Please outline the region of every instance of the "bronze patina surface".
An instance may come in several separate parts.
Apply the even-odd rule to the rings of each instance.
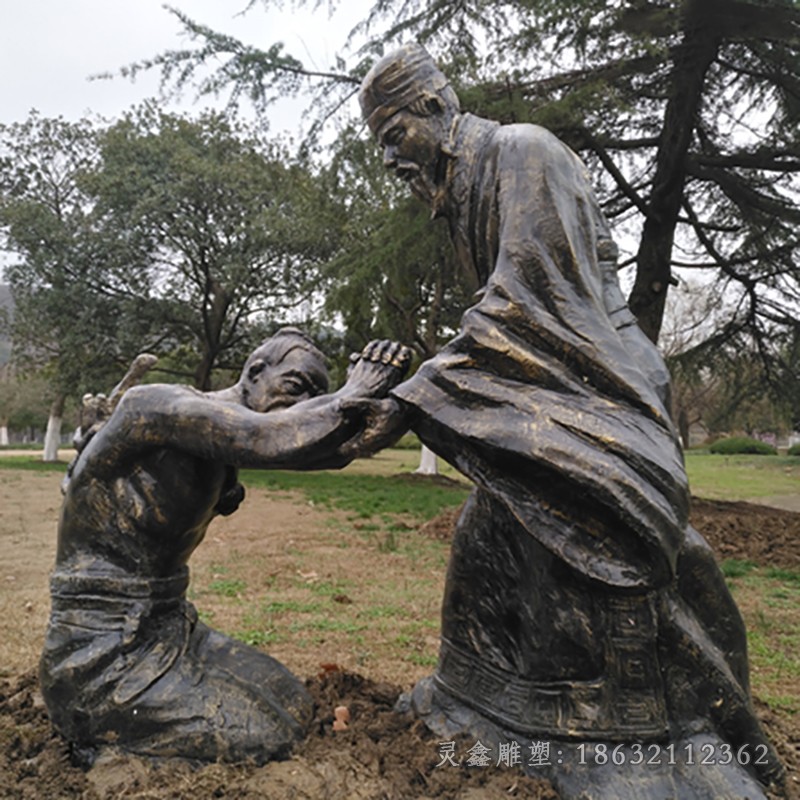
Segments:
[[[79,453],[65,481],[55,569],[51,581],[52,608],[40,669],[42,692],[53,724],[89,762],[103,745],[148,756],[259,762],[286,755],[294,742],[304,734],[312,716],[312,701],[301,681],[270,656],[220,634],[199,621],[196,610],[186,597],[189,558],[217,514],[232,514],[245,497],[237,478],[238,467],[311,469],[340,466],[383,442],[376,438],[379,427],[369,422],[381,408],[381,397],[406,373],[409,351],[391,342],[371,343],[354,363],[345,387],[328,396],[325,359],[312,343],[296,329],[285,329],[259,347],[248,359],[238,384],[218,393],[202,393],[184,386],[154,384],[127,388],[152,361],[140,358],[111,397],[84,398],[87,414],[77,442]]]
[[[423,47],[412,43],[378,61],[362,83],[361,108],[384,153],[384,162],[447,222],[462,265],[481,287],[476,303],[463,316],[458,334],[413,376],[392,391],[395,415],[403,416],[424,442],[477,485],[457,525],[445,589],[440,660],[434,675],[418,684],[408,702],[441,737],[470,733],[484,742],[548,741],[552,763],[528,766],[554,781],[564,797],[686,798],[763,797],[765,784],[782,779],[782,767],[757,722],[750,699],[744,623],[706,543],[688,524],[689,495],[681,448],[670,417],[669,376],[659,352],[636,325],[617,284],[615,246],[581,160],[546,129],[528,124],[502,125],[461,112],[456,96]],[[658,758],[638,759],[644,747],[654,748]],[[711,755],[700,765],[699,748]]]

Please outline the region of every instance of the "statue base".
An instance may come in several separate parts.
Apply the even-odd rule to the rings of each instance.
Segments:
[[[768,754],[758,752],[758,747],[735,751],[714,732],[706,730],[688,730],[658,740],[630,742],[556,738],[543,735],[537,738],[505,728],[448,693],[430,676],[419,682],[410,694],[401,695],[397,711],[413,711],[443,742],[468,737],[463,751],[455,755],[456,761],[469,767],[490,768],[519,767],[529,776],[549,780],[564,800],[606,800],[614,796],[629,800],[663,800],[668,797],[683,800],[716,800],[721,797],[767,800],[764,786],[750,774],[747,767]]]

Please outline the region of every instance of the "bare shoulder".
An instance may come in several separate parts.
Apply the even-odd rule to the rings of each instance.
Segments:
[[[157,445],[163,437],[159,435],[159,429],[172,427],[185,412],[186,405],[195,402],[206,403],[203,393],[190,387],[174,384],[147,384],[132,387],[127,390],[108,419],[90,440],[78,458],[75,472],[100,470],[105,471],[113,464],[118,463]]]
[[[194,388],[180,384],[159,384],[145,384],[132,387],[126,391],[119,403],[119,407],[132,407],[139,408],[149,404],[158,405],[164,402],[192,398],[202,399],[208,396]]]

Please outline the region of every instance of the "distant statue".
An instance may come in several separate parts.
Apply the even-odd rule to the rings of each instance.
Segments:
[[[763,784],[782,780],[782,767],[757,722],[750,700],[744,625],[707,544],[688,523],[689,496],[681,449],[669,413],[669,376],[659,352],[638,327],[621,294],[616,275],[617,250],[580,159],[551,133],[532,124],[503,125],[462,112],[453,89],[423,47],[412,43],[380,59],[363,81],[360,100],[364,115],[384,154],[384,163],[447,223],[462,266],[481,288],[475,305],[464,314],[458,334],[413,376],[392,391],[394,425],[411,425],[422,441],[476,484],[456,527],[443,604],[441,648],[437,671],[414,688],[412,706],[442,738],[465,732],[493,742],[550,740],[551,764],[531,769],[554,780],[564,797],[763,797]],[[642,746],[661,756],[642,765]],[[616,762],[601,757],[621,744]]]
[[[252,352],[236,385],[220,392],[203,393],[184,386],[154,384],[129,388],[152,363],[152,357],[139,357],[120,386],[107,398],[88,398],[77,446],[80,452],[69,471],[59,528],[56,564],[51,580],[52,609],[40,667],[42,693],[54,725],[90,762],[97,749],[110,744],[141,755],[207,760],[265,760],[286,755],[294,742],[304,734],[312,716],[312,702],[302,682],[273,658],[206,627],[186,598],[189,559],[215,516],[233,514],[245,496],[237,477],[238,467],[315,469],[340,466],[383,442],[372,437],[381,428],[370,421],[381,409],[381,397],[405,375],[410,351],[391,342],[372,342],[351,367],[347,383],[338,392],[328,395],[325,358],[309,339],[296,329],[284,329]]]

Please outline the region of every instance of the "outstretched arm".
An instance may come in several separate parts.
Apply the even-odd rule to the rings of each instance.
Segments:
[[[167,385],[150,385],[129,389],[107,423],[89,444],[77,470],[89,467],[94,471],[115,470],[121,462],[143,451],[163,447],[181,451],[205,460],[218,461],[239,467],[304,469],[324,455],[331,453],[360,430],[363,411],[356,408],[343,408],[339,398],[331,396],[311,410],[299,405],[288,409],[262,414],[232,403],[223,403],[187,387]]]
[[[374,451],[364,438],[362,449],[354,444],[367,422],[378,414],[375,397],[383,396],[404,377],[410,357],[408,349],[391,342],[375,342],[369,344],[351,370],[347,383],[336,393],[312,399],[283,410],[262,414],[182,386],[154,385],[132,388],[126,393],[109,420],[87,448],[80,470],[90,465],[93,470],[114,470],[121,461],[147,449],[166,447],[182,451],[203,459],[219,461],[239,467],[313,469],[344,466],[356,456]]]

